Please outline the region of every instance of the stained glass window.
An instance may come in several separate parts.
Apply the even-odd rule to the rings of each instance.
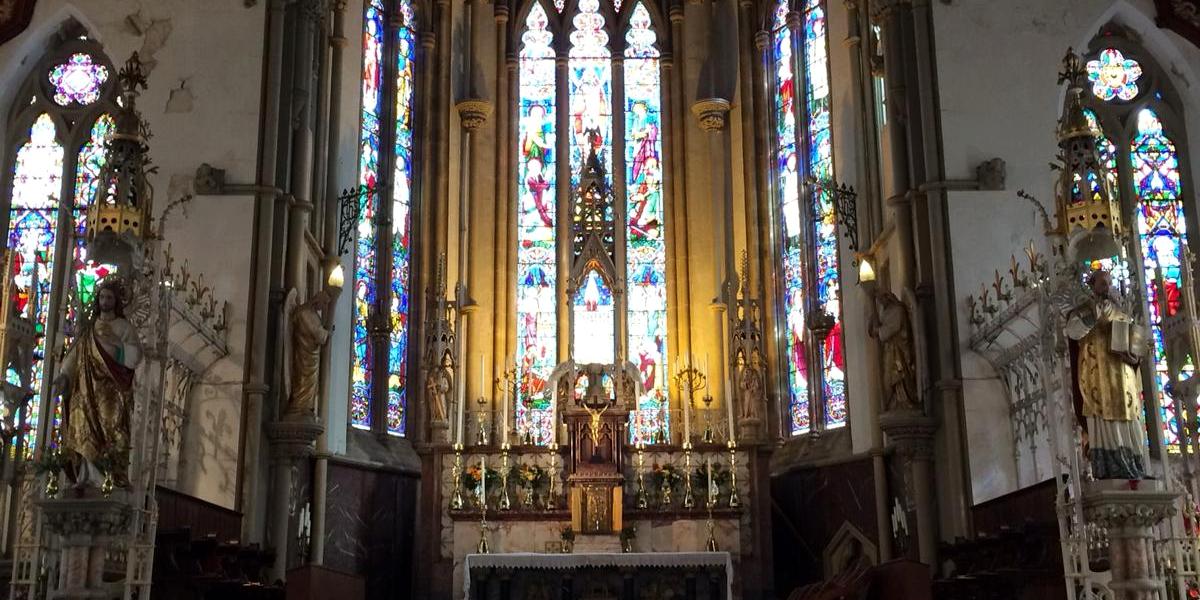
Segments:
[[[828,428],[842,427],[846,422],[845,368],[841,320],[839,244],[834,200],[827,190],[834,179],[830,122],[831,104],[825,6],[821,0],[804,0],[799,43],[801,58],[798,65],[793,48],[793,33],[786,24],[790,5],[784,0],[776,4],[773,37],[775,151],[774,156],[776,187],[781,218],[783,307],[788,366],[790,432],[797,435],[811,431],[814,426],[810,382],[819,382],[823,399],[821,427]],[[821,341],[806,328],[806,309],[811,306],[832,317],[831,328]],[[802,84],[803,105],[797,105],[797,84]],[[802,185],[802,177],[812,181],[813,185]]]
[[[35,120],[17,154],[13,172],[12,194],[9,209],[8,246],[16,251],[13,261],[15,276],[17,310],[33,323],[37,334],[33,370],[32,385],[35,395],[30,403],[26,423],[31,429],[26,435],[26,448],[34,445],[41,412],[41,394],[47,345],[46,335],[52,291],[52,279],[64,164],[64,149],[58,140],[58,130],[54,120],[49,114],[43,113]]]
[[[413,113],[416,54],[415,14],[409,0],[370,0],[364,10],[361,127],[359,138],[359,183],[367,192],[361,197],[355,244],[351,382],[349,416],[351,425],[361,429],[377,428],[393,435],[405,435],[409,336],[413,162]],[[370,332],[373,322],[387,323],[388,335],[383,339],[372,339]],[[391,124],[384,124],[385,107],[391,107]],[[375,414],[382,415],[383,423],[375,423]],[[387,318],[375,317],[381,311]],[[382,177],[390,169],[390,178]],[[385,404],[376,410],[376,402]]]
[[[1109,48],[1101,51],[1096,59],[1087,62],[1086,67],[1089,80],[1092,84],[1092,92],[1098,98],[1105,101],[1116,99],[1127,101],[1134,99],[1138,93],[1139,87],[1137,83],[1143,73],[1138,61],[1126,57],[1119,49]]]
[[[1144,285],[1151,332],[1153,357],[1145,367],[1151,368],[1164,427],[1164,442],[1177,450],[1180,439],[1180,413],[1171,396],[1161,392],[1171,381],[1172,366],[1180,366],[1182,378],[1194,371],[1194,356],[1173,356],[1163,339],[1165,321],[1181,309],[1182,268],[1187,242],[1185,210],[1184,173],[1181,169],[1178,150],[1169,125],[1172,107],[1164,100],[1163,90],[1145,86],[1161,85],[1166,79],[1143,77],[1154,61],[1136,51],[1103,47],[1086,64],[1092,91],[1085,114],[1093,128],[1099,132],[1097,139],[1098,150],[1111,188],[1125,197],[1122,206],[1132,215],[1128,227],[1137,234],[1142,265],[1132,262],[1127,265],[1115,258],[1097,262],[1092,268],[1111,269],[1125,286]],[[1147,101],[1134,104],[1114,103],[1113,100],[1129,101],[1144,95]]]
[[[551,391],[545,385],[557,361],[556,330],[556,190],[555,186],[556,146],[556,102],[555,57],[547,14],[540,4],[534,3],[526,19],[519,59],[519,118],[517,270],[517,365],[519,374],[516,410],[516,429],[521,439],[529,438],[540,444],[548,443],[554,431]]]
[[[91,55],[84,53],[74,53],[63,63],[55,66],[49,73],[49,82],[54,87],[53,99],[59,105],[64,107],[73,104],[87,106],[97,101],[101,95],[101,87],[109,78],[108,68],[94,62]]]
[[[385,12],[382,0],[371,0],[366,4],[363,37],[363,52],[361,126],[359,141],[359,184],[369,191],[362,199],[355,246],[354,269],[354,292],[350,411],[350,423],[355,427],[369,429],[372,423],[371,402],[375,367],[374,354],[369,334],[371,316],[377,301],[377,273],[378,269],[376,224],[379,211],[379,201],[376,189],[379,182],[381,133],[380,120],[383,108],[384,84],[383,48],[385,43]]]
[[[624,73],[625,117],[625,159],[628,223],[627,227],[626,270],[628,297],[628,339],[629,357],[641,375],[637,412],[631,424],[632,443],[649,442],[657,429],[667,401],[667,305],[661,126],[661,94],[659,53],[649,11],[640,2],[633,7],[626,38]]]
[[[88,140],[79,151],[76,165],[73,212],[76,241],[74,249],[75,297],[68,305],[68,317],[66,321],[69,328],[76,320],[75,309],[90,305],[98,283],[116,267],[110,265],[93,263],[87,259],[85,242],[86,224],[86,210],[93,200],[99,188],[99,174],[106,161],[105,146],[113,130],[114,122],[111,116],[104,114],[95,121]]]
[[[615,199],[626,211],[626,262],[615,266],[627,277],[623,308],[609,281],[623,274],[602,275],[598,270],[588,269],[567,308],[571,313],[574,361],[612,363],[617,357],[616,325],[622,309],[626,318],[628,357],[642,375],[637,409],[632,417],[631,440],[635,443],[666,427],[667,371],[666,285],[662,149],[662,102],[660,54],[648,7],[640,3],[625,8],[631,14],[624,35],[623,88],[615,95],[612,51],[601,0],[579,0],[564,18],[568,46],[565,78],[557,78],[553,37],[546,8],[535,2],[525,18],[518,63],[519,95],[518,113],[517,352],[518,386],[515,427],[522,439],[528,434],[538,443],[547,443],[553,436],[551,398],[545,384],[557,361],[556,260],[558,233],[555,175],[560,139],[572,188],[578,183],[586,161],[593,153],[605,169],[607,186],[612,189],[614,177],[623,177],[627,196]],[[614,140],[614,110],[623,111],[624,139]],[[556,129],[558,111],[564,110],[565,132]],[[566,91],[567,106],[556,105],[558,90]],[[614,174],[615,156],[624,160],[624,172]],[[555,8],[562,13],[564,4],[556,1]]]
[[[1151,108],[1144,108],[1137,113],[1137,128],[1130,146],[1133,188],[1139,199],[1135,215],[1145,267],[1145,277],[1154,348],[1154,371],[1160,391],[1169,381],[1169,370],[1162,335],[1162,325],[1165,318],[1175,315],[1180,307],[1181,266],[1186,238],[1184,211],[1180,195],[1180,170],[1175,145],[1165,132],[1157,114]],[[1177,444],[1179,440],[1179,421],[1170,395],[1159,394],[1167,444]],[[1167,314],[1161,314],[1164,302]],[[1161,287],[1157,279],[1161,273]]]

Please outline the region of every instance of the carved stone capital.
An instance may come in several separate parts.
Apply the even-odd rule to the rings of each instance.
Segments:
[[[470,132],[476,131],[485,125],[493,110],[493,106],[489,101],[481,99],[467,99],[456,103],[455,107],[460,117],[460,121],[464,129]]]
[[[668,20],[673,24],[682,24],[684,17],[684,10],[682,6],[678,5],[672,5],[668,11]]]
[[[494,5],[494,9],[493,13],[494,19],[497,24],[506,24],[509,20],[509,8],[506,2],[496,2]]]
[[[104,498],[48,499],[36,501],[44,516],[46,526],[52,531],[67,538],[79,535],[94,537],[121,535],[127,533],[129,522],[133,512],[130,504],[115,498]]]
[[[770,46],[770,33],[764,30],[759,30],[753,36],[754,47],[761,52]]]
[[[792,32],[798,32],[802,30],[803,22],[803,15],[797,11],[790,11],[785,18],[786,25]]]
[[[919,411],[909,409],[894,411],[882,414],[879,419],[881,428],[895,446],[897,451],[902,457],[918,460],[931,460],[933,456],[933,439],[937,428],[934,420]]]
[[[697,117],[701,129],[707,132],[714,132],[722,130],[725,126],[731,106],[730,101],[720,98],[709,98],[696,101],[691,107],[693,114]]]
[[[426,51],[430,51],[435,47],[436,39],[436,34],[430,31],[420,32],[420,41],[421,45]]]
[[[314,450],[314,443],[319,435],[324,431],[324,427],[311,415],[285,415],[284,419],[267,424],[266,431],[271,443],[272,456],[281,460],[293,460],[311,456]]]
[[[1177,493],[1159,490],[1153,481],[1142,481],[1140,485],[1151,489],[1128,489],[1128,481],[1102,480],[1086,484],[1082,498],[1085,518],[1090,522],[1106,527],[1112,531],[1119,529],[1132,527],[1145,529],[1145,536],[1153,535],[1151,528],[1176,513],[1175,500],[1179,497]]]

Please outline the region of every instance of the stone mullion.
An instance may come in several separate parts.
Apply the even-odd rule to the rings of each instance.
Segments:
[[[663,104],[664,151],[669,153],[669,161],[663,163],[664,201],[669,200],[665,231],[667,239],[667,259],[669,343],[677,358],[677,364],[683,364],[682,356],[691,357],[690,284],[686,195],[685,138],[685,102],[682,69],[675,65],[675,57],[683,57],[683,22],[684,12],[682,6],[672,5],[668,15],[671,26],[670,43],[671,51],[662,53],[661,61],[665,96]]]
[[[507,68],[507,56],[509,9],[507,2],[494,2],[493,13],[496,37],[496,74],[495,163],[495,206],[493,252],[493,321],[492,372],[497,384],[495,391],[496,403],[513,401],[499,385],[501,376],[508,368],[508,315],[515,307],[509,303],[508,290],[514,280],[508,276],[507,266],[510,253],[514,252],[515,241],[509,240],[510,224],[508,216],[513,210],[508,193],[509,182],[513,175],[512,161],[514,144],[510,124],[513,119],[515,103],[509,83],[510,73]],[[509,411],[500,411],[510,419],[515,418],[515,407],[509,407]],[[510,422],[505,427],[505,431],[516,431]]]
[[[808,66],[804,59],[804,48],[800,40],[803,33],[803,14],[793,11],[787,15],[787,26],[793,54],[794,90],[794,108],[797,127],[795,143],[798,169],[802,175],[800,183],[799,197],[803,267],[803,281],[805,324],[805,358],[807,366],[810,431],[824,430],[825,399],[823,362],[819,353],[823,335],[813,325],[821,309],[817,293],[817,278],[815,264],[815,233],[813,207],[816,190],[806,180],[810,176],[807,102],[808,90]]]
[[[628,357],[628,312],[629,308],[628,253],[628,194],[626,176],[625,141],[625,104],[623,43],[617,42],[612,53],[612,100],[611,104],[612,160],[614,243],[614,272],[615,332],[615,358],[617,364],[623,364]]]
[[[569,69],[568,46],[565,31],[560,31],[556,46],[557,53],[555,65],[556,89],[555,160],[556,178],[556,247],[557,267],[556,286],[557,362],[563,362],[572,356],[571,334],[572,330],[569,290],[572,286],[569,281],[572,249],[571,218],[571,176],[569,118],[570,106],[568,84]]]

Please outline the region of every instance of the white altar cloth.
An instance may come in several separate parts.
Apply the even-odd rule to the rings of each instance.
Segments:
[[[725,567],[728,599],[732,599],[733,569],[730,552],[651,552],[646,553],[589,553],[585,554],[565,553],[517,553],[495,554],[469,554],[465,557],[463,573],[463,590],[465,599],[470,600],[471,569],[476,568],[574,570],[579,568],[632,566],[649,567]]]

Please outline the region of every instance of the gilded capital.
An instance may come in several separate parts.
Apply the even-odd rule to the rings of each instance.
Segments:
[[[697,117],[701,129],[709,132],[718,131],[724,128],[731,105],[729,101],[722,98],[709,98],[696,101],[691,107],[693,114]]]
[[[462,126],[469,132],[473,132],[485,125],[493,110],[493,106],[488,100],[480,99],[467,99],[456,103],[455,107],[458,112]]]

